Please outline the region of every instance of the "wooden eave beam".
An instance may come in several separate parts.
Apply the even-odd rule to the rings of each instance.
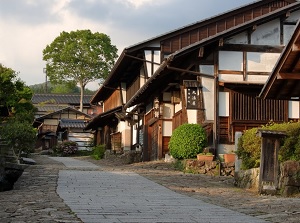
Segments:
[[[280,53],[283,51],[284,47],[285,46],[279,46],[259,45],[241,44],[224,44],[224,45],[219,47],[220,50],[233,51],[239,51],[256,52],[265,52],[276,53]]]
[[[278,73],[277,75],[277,79],[282,80],[300,80],[300,73]]]

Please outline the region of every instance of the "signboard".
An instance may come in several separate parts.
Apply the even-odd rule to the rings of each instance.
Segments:
[[[198,107],[198,96],[197,92],[198,88],[196,87],[188,87],[187,90],[187,108],[190,109],[197,109]]]

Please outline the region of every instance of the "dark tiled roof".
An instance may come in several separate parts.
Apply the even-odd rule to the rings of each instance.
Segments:
[[[58,110],[54,112],[41,116],[38,118],[36,118],[36,121],[40,121],[48,117],[50,117],[55,114],[61,114],[65,113],[66,114],[70,111],[71,111],[79,115],[83,115],[84,117],[89,119],[93,117],[92,116],[83,112],[80,111],[74,108],[70,107],[65,107],[67,108],[64,108],[60,110]]]
[[[63,128],[82,128],[82,129],[86,127],[87,123],[87,121],[85,120],[68,119],[67,119],[61,119],[59,123],[60,127]]]
[[[36,105],[38,106],[34,106],[38,109],[39,112],[45,112],[49,113],[53,112],[66,108],[66,106],[62,105],[53,105],[47,106],[49,105],[43,106]]]
[[[50,104],[80,104],[80,95],[70,94],[34,94],[32,98],[32,103],[35,104],[41,103]],[[83,102],[83,104],[89,104],[91,99],[92,95],[84,95]]]

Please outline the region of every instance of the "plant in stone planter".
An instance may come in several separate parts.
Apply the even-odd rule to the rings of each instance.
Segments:
[[[205,148],[202,153],[197,154],[197,160],[202,161],[213,161],[214,157],[214,156],[210,151],[209,153],[209,148]]]

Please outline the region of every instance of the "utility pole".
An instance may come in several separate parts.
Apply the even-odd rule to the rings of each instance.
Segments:
[[[43,73],[45,73],[45,93],[47,93],[47,69],[45,68],[43,68]]]

